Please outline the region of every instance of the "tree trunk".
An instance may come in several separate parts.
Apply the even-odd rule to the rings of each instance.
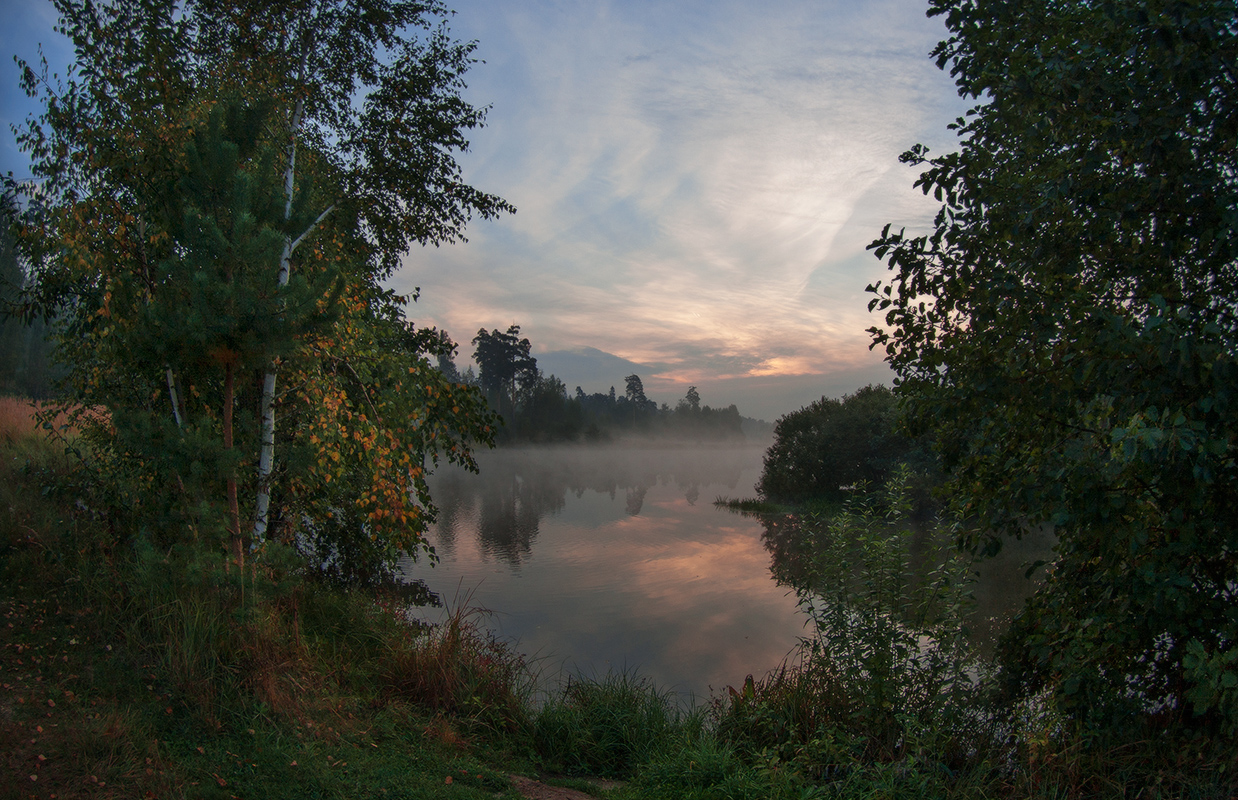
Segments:
[[[265,538],[268,526],[270,499],[270,483],[273,465],[275,434],[275,412],[276,366],[274,362],[268,364],[265,374],[261,402],[261,431],[258,485],[253,532],[254,539],[260,541]],[[291,127],[287,166],[285,172],[285,223],[291,219],[295,178],[296,147],[298,131],[304,108],[304,100],[298,100],[291,122]],[[292,252],[295,246],[290,233],[286,233],[284,249],[281,256],[278,285],[282,289],[289,281]]]
[[[244,541],[241,533],[237,483],[234,471],[229,467],[227,478],[228,523],[230,535],[230,549],[238,570],[244,570]],[[235,364],[233,359],[229,359],[225,364],[223,423],[223,442],[225,457],[230,459],[233,446],[233,427],[234,381]]]

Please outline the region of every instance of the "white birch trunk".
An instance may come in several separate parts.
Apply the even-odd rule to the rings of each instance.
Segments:
[[[263,541],[267,532],[270,508],[270,482],[273,468],[275,433],[275,416],[276,364],[272,361],[265,372],[260,411],[261,415],[261,443],[253,535],[254,541]],[[291,121],[287,168],[285,172],[285,223],[290,220],[293,202],[297,137],[304,107],[304,100],[299,98]],[[287,233],[278,276],[278,285],[281,289],[287,285],[290,273],[291,258],[294,246],[291,235]]]
[[[175,385],[174,375],[170,365],[165,365],[165,374],[175,421],[178,428],[182,428],[182,419],[179,407],[178,396]]]

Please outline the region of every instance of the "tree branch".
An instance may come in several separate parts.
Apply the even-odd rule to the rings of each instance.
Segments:
[[[287,249],[287,256],[290,256],[307,236],[314,231],[319,224],[336,208],[336,204],[333,204],[320,214],[318,218],[289,245]]]

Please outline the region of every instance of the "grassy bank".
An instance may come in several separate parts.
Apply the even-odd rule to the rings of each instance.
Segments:
[[[1023,719],[1013,740],[986,718],[944,701],[880,695],[864,662],[827,658],[819,648],[767,675],[743,680],[705,706],[690,709],[636,674],[545,685],[511,645],[493,640],[480,617],[461,607],[432,629],[408,621],[399,593],[342,589],[307,580],[294,566],[225,573],[218,555],[189,547],[157,552],[137,536],[113,530],[86,487],[74,485],[72,463],[38,435],[22,402],[2,400],[0,415],[0,798],[421,798],[520,797],[521,774],[608,798],[1009,797],[1227,797],[1234,765],[1208,749],[1165,748],[1153,733],[1110,748],[1073,735],[1051,717]],[[585,781],[598,776],[623,780],[617,785]]]

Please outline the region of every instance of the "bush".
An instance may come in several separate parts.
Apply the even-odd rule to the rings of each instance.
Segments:
[[[912,557],[912,541],[917,535],[909,524],[908,466],[894,471],[884,492],[874,492],[852,499],[841,512],[827,517],[806,516],[801,522],[806,551],[800,567],[800,604],[815,625],[815,635],[802,642],[798,659],[714,702],[720,733],[750,759],[786,764],[814,780],[835,777],[865,763],[923,759],[956,767],[989,747],[993,716],[984,709],[977,680],[985,671],[972,652],[962,623],[969,604],[970,561],[945,543],[954,536],[950,527],[941,525],[932,535],[942,546],[932,557],[917,564]]]
[[[898,463],[911,460],[922,471],[932,464],[928,449],[898,433],[896,399],[890,390],[880,385],[870,385],[840,399],[824,398],[779,419],[775,427],[775,440],[765,455],[763,471],[755,489],[766,499],[796,502],[817,498],[843,499],[849,488],[863,485],[882,486]]]
[[[632,673],[606,675],[599,680],[569,679],[559,696],[548,700],[537,715],[533,728],[536,747],[545,760],[570,772],[622,777],[651,760],[654,756],[699,734],[702,722],[699,716],[682,714],[669,693],[659,691],[651,682]]]

